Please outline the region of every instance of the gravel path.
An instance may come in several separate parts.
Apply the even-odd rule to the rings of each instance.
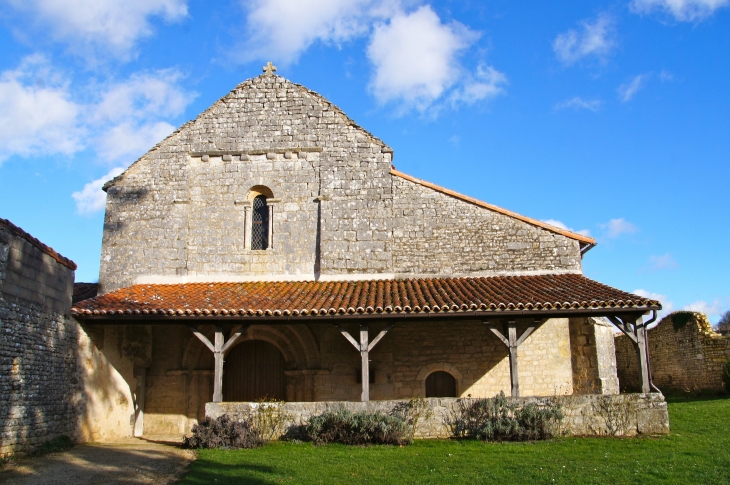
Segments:
[[[69,484],[73,485],[130,484],[174,484],[183,476],[189,463],[196,458],[192,451],[169,445],[134,439],[121,442],[90,444],[77,446],[65,452],[49,454],[41,457],[16,459],[0,469],[0,484],[31,485]]]

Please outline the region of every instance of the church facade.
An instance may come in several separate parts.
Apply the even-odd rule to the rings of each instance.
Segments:
[[[242,84],[148,152],[122,174],[105,185],[107,201],[97,297],[75,301],[72,313],[94,344],[87,373],[107,368],[95,393],[112,383],[122,399],[100,399],[97,408],[90,404],[89,423],[100,439],[126,434],[182,434],[204,415],[206,402],[275,399],[290,401],[344,401],[494,395],[500,391],[523,396],[618,393],[613,338],[612,322],[633,338],[640,368],[646,364],[643,316],[662,307],[658,303],[605,286],[582,276],[581,262],[594,240],[460,194],[400,172],[393,166],[393,150],[318,94],[274,74],[270,65],[264,74]],[[642,382],[648,392],[648,370]]]

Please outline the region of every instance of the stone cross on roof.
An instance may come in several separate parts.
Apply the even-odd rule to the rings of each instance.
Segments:
[[[277,70],[276,66],[275,66],[269,61],[264,67],[263,65],[263,70],[267,75],[272,74]]]

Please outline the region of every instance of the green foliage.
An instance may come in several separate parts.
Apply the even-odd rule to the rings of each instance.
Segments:
[[[671,317],[674,330],[677,331],[685,327],[694,317],[695,313],[691,311],[678,311],[673,313],[672,313]]]
[[[501,485],[517,483],[534,484],[726,484],[730,483],[730,419],[730,398],[689,398],[669,398],[668,404],[672,434],[657,437],[615,438],[559,438],[546,441],[527,442],[485,443],[473,440],[418,440],[406,447],[380,446],[354,447],[339,445],[313,446],[309,443],[277,442],[255,450],[200,450],[198,459],[191,463],[181,485],[215,484],[222,485],[247,483],[260,484],[289,483],[303,484],[387,484],[457,485],[466,484]]]
[[[311,418],[306,430],[308,436],[315,444],[340,443],[351,445],[386,444],[393,445],[402,445],[411,443],[411,434],[409,425],[402,417],[395,415],[388,415],[381,412],[352,412],[344,408],[339,408]]]
[[[42,444],[35,454],[39,455],[56,452],[61,452],[66,450],[74,446],[73,440],[69,437],[65,435],[61,435],[57,437]]]
[[[474,438],[486,441],[530,441],[546,439],[553,437],[558,424],[562,421],[563,415],[559,405],[555,407],[543,407],[533,403],[527,404],[521,407],[510,403],[502,391],[496,397],[484,399],[462,399],[456,402],[451,411],[448,421],[454,436],[461,438]]]
[[[722,379],[725,386],[725,388],[729,393],[730,391],[730,360],[728,360],[724,365],[722,371]]]
[[[406,402],[398,405],[393,410],[392,414],[404,420],[408,425],[410,429],[409,435],[409,439],[413,440],[419,421],[431,419],[432,410],[427,401],[419,396]]]
[[[183,446],[187,448],[199,449],[210,448],[236,449],[245,448],[254,448],[262,446],[265,442],[260,433],[253,425],[250,419],[238,421],[232,419],[226,414],[215,419],[207,418],[192,427],[192,437],[184,437]]]

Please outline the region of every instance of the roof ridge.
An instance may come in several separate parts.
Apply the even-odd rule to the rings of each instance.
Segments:
[[[44,253],[50,256],[59,263],[73,270],[77,269],[77,264],[70,259],[63,256],[52,248],[30,234],[18,226],[6,219],[0,218],[0,225],[7,227],[14,235],[21,237],[33,245]]]
[[[587,245],[594,246],[596,245],[595,239],[571,231],[565,230],[536,219],[534,219],[500,207],[454,191],[446,188],[409,175],[392,168],[391,167],[390,173],[395,176],[456,198],[494,211],[550,231],[576,240]]]

